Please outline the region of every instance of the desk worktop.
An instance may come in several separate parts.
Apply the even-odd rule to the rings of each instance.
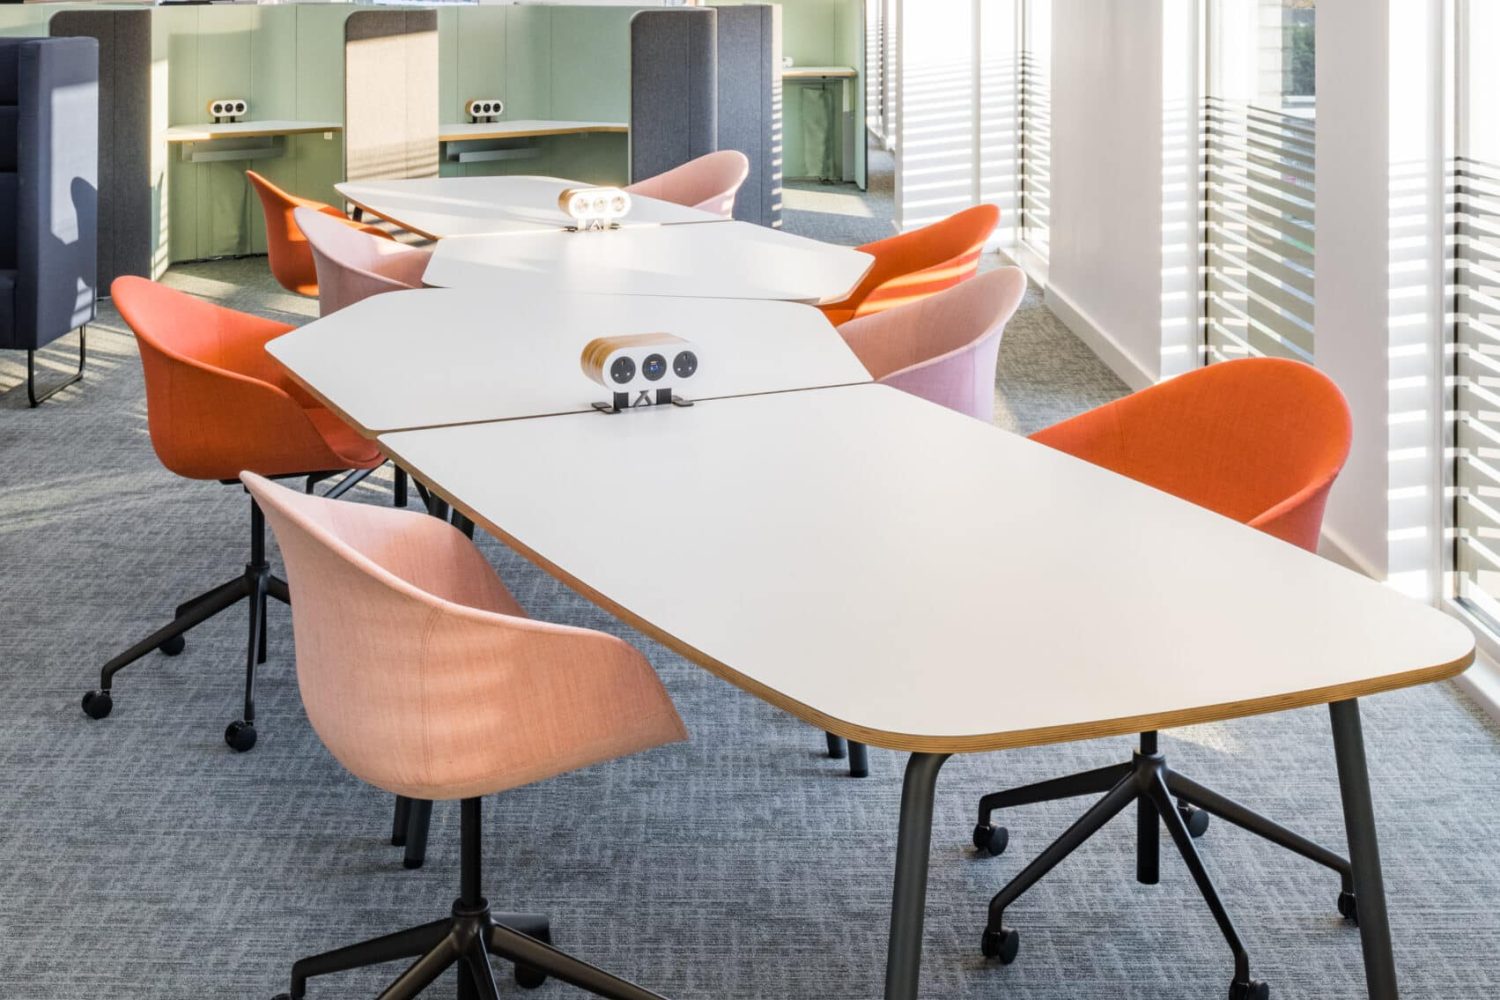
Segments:
[[[620,122],[530,120],[465,123],[448,123],[440,126],[440,141],[445,142],[519,138],[601,133],[618,134],[628,133],[628,124]]]
[[[475,520],[570,586],[720,676],[820,727],[877,746],[927,752],[969,752],[1133,733],[1335,701],[1454,676],[1473,659],[1474,637],[1452,617],[1271,536],[1058,452],[884,386],[865,385],[729,399],[608,416],[592,413],[383,435],[381,447]]]
[[[847,66],[795,66],[782,69],[781,78],[790,80],[806,79],[841,78],[845,79],[857,77],[858,73],[855,68]]]
[[[260,137],[327,132],[341,132],[343,127],[341,123],[320,121],[260,120],[222,123],[183,124],[169,127],[165,132],[166,141],[170,143],[209,141],[220,139]]]

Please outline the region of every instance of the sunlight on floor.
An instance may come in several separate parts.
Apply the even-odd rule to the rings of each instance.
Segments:
[[[866,201],[856,192],[850,192],[833,189],[826,191],[787,188],[783,190],[784,207],[793,210],[818,212],[864,218],[875,218]]]

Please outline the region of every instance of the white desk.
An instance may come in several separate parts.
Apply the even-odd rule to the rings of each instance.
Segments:
[[[363,210],[428,239],[445,239],[449,237],[542,230],[559,230],[573,221],[557,207],[558,195],[568,187],[585,186],[581,182],[547,176],[502,176],[438,178],[340,183],[334,187],[343,197]],[[720,222],[718,215],[650,198],[632,196],[632,210],[626,222],[628,226]]]
[[[594,413],[386,434],[380,446],[465,513],[576,590],[725,679],[821,728],[874,745],[912,751],[903,794],[886,984],[887,1000],[911,1000],[917,993],[933,795],[939,769],[948,755],[1150,730],[1331,702],[1371,997],[1395,1000],[1395,980],[1355,697],[1454,676],[1473,659],[1473,638],[1455,620],[1313,555],[1160,492],[882,386],[867,385],[717,401],[610,416]],[[474,455],[504,455],[503,463],[474,462]]]
[[[233,138],[270,137],[298,134],[342,132],[343,127],[340,123],[319,121],[264,120],[220,123],[187,124],[172,126],[165,130],[165,140],[168,144],[211,141]]]
[[[440,241],[423,279],[433,286],[486,288],[500,295],[538,286],[570,291],[713,298],[770,299],[818,304],[842,300],[856,288],[874,262],[871,255],[744,222],[723,221],[713,225],[647,227],[577,233],[558,231],[467,237]]]
[[[712,300],[531,292],[499,299],[489,290],[428,290],[380,294],[270,341],[267,350],[326,405],[369,438],[390,430],[590,411],[592,402],[608,400],[609,392],[583,375],[578,361],[584,344],[601,335],[650,332],[674,333],[696,343],[702,364],[696,376],[677,391],[692,400],[864,382],[870,377],[823,314],[810,306],[771,301],[716,302]]]
[[[442,143],[465,141],[524,138],[587,134],[627,134],[629,130],[626,122],[528,120],[508,121],[442,124],[439,139]]]

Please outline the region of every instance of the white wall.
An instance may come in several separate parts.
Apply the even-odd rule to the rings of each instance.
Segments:
[[[1070,327],[1135,387],[1156,381],[1162,373],[1162,117],[1162,0],[1055,0],[1053,15],[1052,194],[1048,302]]]

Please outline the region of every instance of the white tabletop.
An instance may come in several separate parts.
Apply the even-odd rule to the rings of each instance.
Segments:
[[[505,120],[493,122],[450,123],[441,125],[439,137],[442,142],[519,138],[602,133],[628,134],[628,124],[623,122],[533,120]]]
[[[183,124],[169,127],[165,132],[165,140],[169,143],[178,143],[233,138],[241,138],[342,131],[341,123],[322,121],[262,120],[219,123]]]
[[[540,287],[605,293],[747,299],[775,299],[816,304],[842,300],[856,288],[874,261],[869,254],[744,222],[728,221],[713,225],[644,227],[590,232],[551,231],[445,239],[438,246],[424,276],[426,284],[443,287],[481,287],[496,291]]]
[[[473,518],[589,596],[720,675],[825,729],[893,749],[954,753],[1126,733],[1350,698],[1454,675],[1472,658],[1473,637],[1452,618],[1284,542],[1081,461],[883,386],[868,385],[706,402],[690,409],[658,408],[611,416],[594,413],[384,435],[381,446]]]
[[[573,222],[557,205],[559,193],[570,187],[587,186],[584,182],[552,177],[515,175],[470,177],[432,178],[340,183],[334,187],[344,198],[370,213],[429,239],[520,231],[559,230]],[[632,209],[625,223],[629,226],[715,222],[722,221],[718,215],[650,198],[632,195]]]
[[[490,290],[428,290],[389,293],[368,299],[271,341],[266,349],[307,388],[369,438],[388,430],[588,411],[594,401],[607,401],[611,393],[582,374],[579,359],[584,344],[599,336],[635,333],[671,332],[697,345],[701,368],[677,395],[697,399],[869,381],[867,372],[821,312],[809,306],[770,301],[726,302],[702,299],[572,294],[533,290],[498,301]]]

